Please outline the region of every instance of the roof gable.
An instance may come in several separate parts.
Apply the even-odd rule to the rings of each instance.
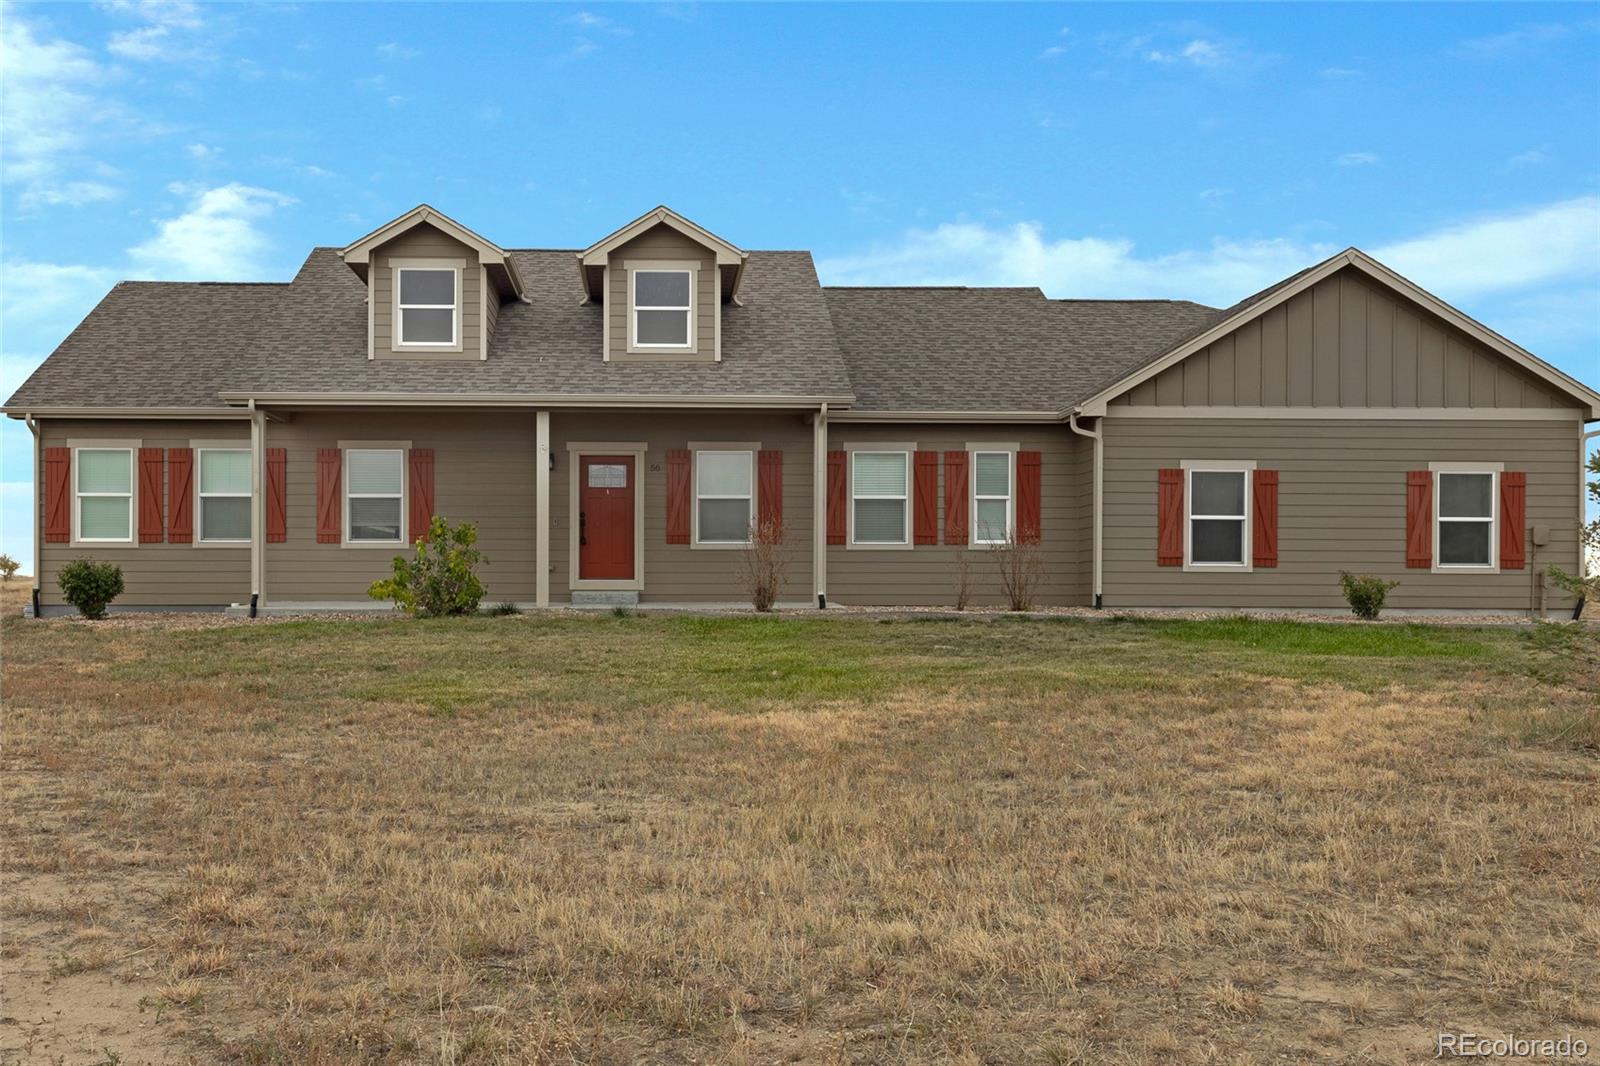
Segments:
[[[604,299],[599,284],[602,269],[607,265],[611,253],[659,224],[667,226],[710,251],[716,264],[723,272],[724,300],[734,300],[737,294],[749,253],[707,230],[664,205],[658,206],[621,227],[582,251],[577,256],[586,296],[591,299]]]
[[[1104,414],[1108,403],[1301,295],[1345,269],[1355,270],[1366,280],[1422,308],[1475,343],[1504,358],[1584,407],[1586,419],[1600,418],[1600,393],[1577,381],[1356,248],[1352,247],[1239,302],[1139,366],[1106,385],[1078,406],[1077,413],[1090,416]]]
[[[524,295],[524,286],[513,262],[507,251],[429,205],[421,205],[368,233],[340,251],[341,258],[360,276],[365,277],[365,270],[374,249],[419,226],[431,226],[476,251],[485,266],[498,269],[512,293],[519,298]]]

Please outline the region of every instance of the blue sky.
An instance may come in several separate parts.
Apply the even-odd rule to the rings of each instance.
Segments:
[[[1584,381],[1600,382],[1600,18],[1592,5],[807,6],[221,5],[119,1],[94,5],[3,5],[0,98],[0,394],[8,395],[118,278],[286,280],[312,245],[340,245],[424,200],[506,246],[579,247],[662,201],[747,248],[811,248],[825,282],[1040,284],[1052,296],[1173,296],[1225,304],[1353,243]],[[29,560],[27,431],[12,421],[0,428],[0,549]]]

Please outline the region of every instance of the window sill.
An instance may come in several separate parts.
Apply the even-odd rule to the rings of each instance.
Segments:
[[[1253,563],[1197,563],[1185,562],[1183,568],[1184,572],[1194,572],[1207,573],[1211,572],[1234,573],[1252,573],[1254,568]]]
[[[878,551],[910,551],[916,546],[911,543],[859,543],[851,542],[846,545],[847,550]]]
[[[693,542],[688,546],[694,550],[748,550],[751,546],[750,542]]]
[[[364,549],[385,549],[390,550],[409,548],[410,543],[405,541],[356,541],[346,540],[341,543],[341,548]]]
[[[1431,568],[1431,572],[1435,574],[1459,574],[1478,575],[1497,574],[1501,572],[1501,568],[1495,564],[1444,564],[1434,563]]]
[[[252,540],[201,540],[197,538],[191,542],[191,546],[196,548],[219,549],[249,549],[252,544]]]

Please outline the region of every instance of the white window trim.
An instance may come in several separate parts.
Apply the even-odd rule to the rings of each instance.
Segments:
[[[912,539],[912,467],[916,448],[915,444],[880,444],[861,442],[847,445],[848,458],[847,475],[848,483],[847,548],[851,550],[911,550],[914,546]],[[905,460],[905,484],[903,496],[857,496],[854,483],[854,463],[857,454],[901,454]],[[904,503],[903,516],[903,540],[898,542],[857,542],[855,524],[856,503],[858,499],[902,499]]]
[[[1505,469],[1502,463],[1446,462],[1430,462],[1429,467],[1431,477],[1432,573],[1473,573],[1480,574],[1499,573],[1499,508],[1501,475]],[[1488,519],[1460,518],[1443,518],[1440,474],[1478,474],[1491,476],[1490,506]],[[1471,522],[1486,522],[1489,526],[1488,562],[1484,564],[1443,564],[1440,559],[1440,529],[1442,521]]]
[[[395,259],[388,262],[392,273],[393,311],[391,344],[395,350],[462,351],[463,311],[462,287],[464,263],[458,260]],[[446,309],[446,304],[401,304],[401,274],[408,270],[450,270],[454,279],[454,303],[448,306],[452,311],[453,339],[447,342],[408,342],[403,339],[403,309]]]
[[[340,441],[341,461],[341,546],[347,548],[374,548],[388,550],[409,545],[408,531],[409,456],[410,442],[377,441],[373,442]],[[350,474],[349,453],[353,451],[398,451],[401,457],[399,530],[401,536],[396,540],[355,540],[350,537]],[[394,494],[385,493],[381,494],[361,493],[353,498],[393,499]]]
[[[747,497],[733,495],[702,496],[699,489],[698,476],[698,463],[700,454],[747,454],[750,462],[750,483],[749,504],[750,524],[757,520],[759,507],[758,458],[761,447],[757,442],[691,442],[688,447],[691,453],[692,548],[716,550],[737,550],[749,547],[750,537],[737,541],[707,541],[701,539],[699,526],[700,510],[699,504],[702,499],[743,499]]]
[[[628,352],[656,352],[697,353],[697,302],[698,274],[701,264],[695,261],[630,261],[623,263],[627,273],[628,295]],[[676,306],[638,305],[636,299],[636,279],[639,272],[687,273],[689,277],[689,295],[687,308]],[[642,310],[656,310],[687,311],[686,343],[681,344],[645,344],[638,341],[638,312]]]
[[[1020,447],[1013,445],[968,444],[969,501],[968,499],[970,532],[968,548],[972,550],[987,550],[1010,543],[1015,537],[1016,507],[1016,454]],[[977,457],[981,454],[1005,454],[1008,458],[1008,474],[1007,513],[1004,539],[998,540],[982,540],[978,538],[977,504],[980,499],[993,500],[1000,498],[993,496],[979,496],[977,489]]]
[[[645,458],[648,448],[647,442],[603,442],[569,441],[567,445],[568,519],[569,590],[642,591],[644,587],[644,500]],[[630,455],[634,461],[634,577],[630,579],[584,579],[580,577],[579,512],[581,458],[592,455]]]
[[[244,441],[242,448],[237,441],[226,444],[209,442],[202,444],[191,442],[194,453],[192,472],[194,497],[193,508],[195,529],[192,544],[197,547],[238,547],[251,545],[253,539],[248,535],[241,539],[205,538],[204,533],[204,512],[203,501],[208,496],[215,498],[237,498],[252,499],[253,491],[241,493],[202,493],[202,479],[203,453],[210,451],[233,451],[251,455],[249,441]],[[252,473],[252,485],[256,480]]]
[[[1257,465],[1255,460],[1183,460],[1180,465],[1184,472],[1184,556],[1183,571],[1253,573],[1253,492],[1252,477]],[[1191,509],[1193,499],[1192,476],[1194,471],[1237,473],[1243,475],[1243,525],[1241,543],[1242,562],[1213,562],[1199,563],[1193,561],[1192,538],[1192,518],[1238,520],[1238,515],[1193,515]]]
[[[136,460],[142,441],[137,440],[75,441],[69,440],[68,445],[71,449],[71,467],[72,515],[71,546],[96,547],[111,545],[130,547],[138,547],[138,515],[139,473]],[[122,498],[122,493],[79,493],[79,455],[80,451],[126,451],[129,457],[130,487],[127,496],[129,503],[128,538],[84,538],[81,534],[81,499],[85,496]]]

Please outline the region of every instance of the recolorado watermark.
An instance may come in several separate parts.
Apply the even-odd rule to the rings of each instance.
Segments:
[[[1441,1032],[1436,1036],[1434,1057],[1511,1058],[1553,1058],[1586,1059],[1589,1054],[1589,1046],[1585,1040],[1568,1035],[1560,1038],[1525,1038],[1511,1034],[1492,1036],[1473,1033],[1457,1033]]]

